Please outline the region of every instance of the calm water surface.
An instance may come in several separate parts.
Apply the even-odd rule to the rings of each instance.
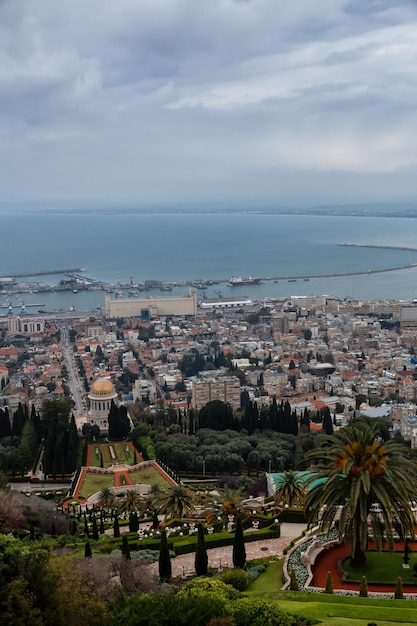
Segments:
[[[203,279],[228,279],[232,276],[259,276],[263,277],[292,276],[362,271],[395,267],[417,262],[417,251],[382,248],[352,248],[339,245],[345,243],[395,247],[416,248],[415,237],[417,223],[414,219],[400,218],[278,215],[252,214],[139,215],[129,216],[20,214],[0,216],[1,241],[0,252],[0,274],[81,267],[86,268],[85,276],[104,281],[128,283],[131,275],[136,282],[154,279],[169,281],[181,281]],[[288,280],[270,281],[258,286],[232,288],[225,284],[209,288],[206,292],[207,297],[218,295],[247,295],[254,298],[327,293],[339,297],[405,299],[417,298],[417,267],[404,270],[371,275],[319,278],[288,283]],[[66,293],[25,295],[25,302],[42,302],[46,308],[67,308],[72,305],[79,309],[92,310],[104,304],[104,294],[99,292]],[[60,276],[49,276],[39,279],[52,284],[59,281]],[[187,288],[179,288],[171,293],[185,292]]]

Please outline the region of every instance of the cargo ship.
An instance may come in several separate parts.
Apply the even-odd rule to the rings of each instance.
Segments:
[[[260,284],[261,280],[260,278],[253,278],[249,276],[248,278],[234,277],[232,277],[229,281],[229,285],[232,286],[251,285],[255,285]]]

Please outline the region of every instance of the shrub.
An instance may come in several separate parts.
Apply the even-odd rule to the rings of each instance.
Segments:
[[[131,552],[131,556],[132,560],[143,560],[149,563],[154,563],[158,561],[159,557],[159,551],[147,549],[148,550],[142,550],[132,553]],[[168,551],[171,558],[175,558],[175,553],[172,551]]]
[[[91,548],[89,541],[88,540],[85,544],[84,554],[85,558],[90,558],[92,557],[92,553]]]
[[[115,556],[118,557],[122,555],[122,551],[119,549],[115,549],[111,551],[111,556]]]
[[[262,599],[242,598],[230,604],[230,609],[234,616],[236,623],[240,626],[292,626],[293,622],[293,618],[281,610],[276,603]]]
[[[265,571],[266,570],[266,566],[261,564],[250,568],[248,572],[249,580],[250,584],[251,583],[257,579],[259,575]]]
[[[128,625],[143,626],[166,624],[191,624],[195,626],[205,626],[210,619],[216,616],[227,615],[226,600],[218,597],[214,594],[201,592],[198,597],[198,602],[193,595],[166,593],[159,594],[135,594],[129,595],[120,593],[110,604],[113,626],[124,626]]]
[[[230,585],[239,591],[243,591],[248,588],[249,582],[249,578],[248,573],[241,569],[236,568],[236,569],[226,571],[220,576],[220,580],[229,585]]]
[[[401,577],[397,577],[395,592],[395,596],[394,594],[395,599],[404,599],[402,581]]]
[[[331,571],[328,571],[326,580],[325,593],[329,594],[333,594],[334,589],[333,584],[332,575]]]
[[[284,509],[279,515],[279,519],[280,523],[284,522],[293,523],[306,523],[305,515],[304,510],[300,509]]]
[[[225,583],[221,580],[217,578],[216,579],[208,578],[196,578],[188,583],[178,592],[178,596],[185,594],[197,595],[204,592],[211,592],[217,595],[217,596],[226,600],[234,600],[240,597],[240,593],[233,587]]]
[[[197,597],[185,594],[173,596],[174,599],[173,608],[176,609],[173,613],[168,605],[168,611],[165,612],[165,619],[157,623],[162,624],[191,624],[194,626],[205,626],[210,619],[227,615],[227,603],[225,599],[213,593],[199,592]],[[175,615],[176,619],[172,619]]]
[[[292,568],[290,574],[290,590],[293,591],[299,591],[299,586],[297,577],[296,572],[294,568]]]
[[[362,577],[360,585],[360,591],[359,593],[360,597],[368,597],[368,589],[367,580],[366,576],[362,576]]]

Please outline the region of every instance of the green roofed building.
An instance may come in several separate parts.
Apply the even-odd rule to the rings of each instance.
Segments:
[[[267,484],[267,488],[268,496],[273,496],[281,484],[285,479],[285,472],[280,472],[278,473],[266,473]],[[307,483],[311,480],[313,481],[308,485],[308,489],[314,488],[317,485],[322,483],[326,481],[326,477],[318,477],[315,481],[314,479],[315,473],[307,471],[299,471],[294,473],[297,479],[299,479],[302,484]]]

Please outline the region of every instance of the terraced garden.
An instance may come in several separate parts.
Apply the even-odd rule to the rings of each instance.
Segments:
[[[107,442],[103,443],[90,444],[87,459],[87,465],[94,467],[102,467],[106,468],[112,465],[121,464],[133,465],[142,461],[142,457],[136,452],[131,442],[118,442],[110,443]]]
[[[147,466],[128,473],[127,470],[115,471],[107,474],[95,471],[84,470],[81,474],[77,491],[74,497],[79,498],[83,500],[88,498],[94,493],[101,490],[106,487],[118,486],[125,483],[119,481],[120,474],[126,475],[127,480],[130,479],[135,484],[145,484],[149,485],[156,484],[167,487],[173,484],[166,478],[152,465]]]

